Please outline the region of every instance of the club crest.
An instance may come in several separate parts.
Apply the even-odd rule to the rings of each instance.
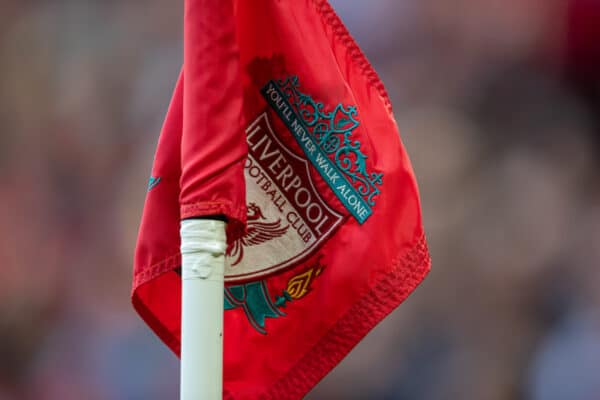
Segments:
[[[339,226],[352,217],[361,225],[371,216],[382,184],[383,174],[369,169],[366,156],[361,150],[361,143],[352,136],[360,124],[356,107],[339,104],[329,108],[300,91],[299,79],[293,76],[282,80],[270,80],[259,90],[269,108],[256,117],[246,129],[248,156],[244,166],[248,206],[247,229],[244,235],[229,246],[225,271],[225,310],[243,309],[251,325],[261,334],[266,334],[265,319],[285,316],[284,308],[290,303],[306,296],[312,289],[312,283],[322,272],[321,256],[313,257],[320,246],[331,237]],[[286,288],[270,287],[275,295],[270,294],[267,278],[293,267],[299,269],[289,278]],[[336,204],[339,210],[334,209],[331,204]],[[274,126],[282,130],[274,132]]]
[[[245,247],[258,245],[281,236],[285,234],[289,228],[289,224],[284,226],[280,218],[275,221],[267,222],[259,206],[254,203],[248,204],[247,227],[246,233],[240,238],[233,243],[232,247],[229,251],[229,255],[233,261],[230,262],[231,267],[237,266],[243,257]]]
[[[301,262],[311,255],[335,230],[344,221],[345,216],[335,210],[326,202],[318,191],[311,175],[310,166],[308,161],[288,148],[273,130],[268,112],[263,112],[246,130],[249,153],[245,163],[248,209],[248,221],[246,233],[228,248],[228,262],[225,273],[225,279],[227,283],[247,281],[265,278]]]

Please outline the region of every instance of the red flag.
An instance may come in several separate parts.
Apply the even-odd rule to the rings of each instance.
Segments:
[[[180,78],[162,131],[153,168],[136,253],[132,300],[139,314],[172,350],[178,354],[180,330],[179,220],[188,216],[222,214],[240,228],[247,218],[246,230],[233,229],[228,237],[224,326],[224,397],[234,399],[294,399],[302,397],[380,321],[408,296],[427,274],[430,263],[423,232],[417,187],[410,162],[401,142],[383,84],[326,0],[234,0],[233,16],[225,16],[226,6],[211,20],[186,7],[186,25],[194,18],[205,18],[186,33],[185,78]]]

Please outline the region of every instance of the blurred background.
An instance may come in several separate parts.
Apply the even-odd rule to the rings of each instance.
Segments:
[[[309,394],[308,399],[479,400],[590,400],[600,398],[600,217],[600,0],[333,0],[333,4],[382,77],[392,99],[397,120],[419,180],[426,229],[433,260],[433,271],[415,293],[373,332]],[[142,323],[129,303],[133,251],[155,144],[182,58],[182,1],[4,0],[0,10],[0,400],[52,400],[175,399],[178,395],[178,361]]]

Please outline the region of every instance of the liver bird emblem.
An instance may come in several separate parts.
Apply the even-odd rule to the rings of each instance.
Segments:
[[[230,257],[235,258],[235,261],[230,264],[232,266],[239,264],[243,257],[244,247],[252,246],[260,244],[284,235],[288,231],[289,225],[282,226],[281,219],[271,222],[267,222],[259,206],[254,203],[248,204],[247,225],[247,229],[245,234],[231,245],[227,252]]]

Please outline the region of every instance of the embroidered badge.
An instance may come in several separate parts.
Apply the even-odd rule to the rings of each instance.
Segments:
[[[361,150],[361,143],[352,136],[360,126],[356,107],[338,104],[330,108],[301,92],[298,78],[293,76],[283,80],[269,80],[264,86],[256,85],[269,107],[257,116],[246,129],[248,156],[244,166],[248,207],[246,233],[227,249],[228,262],[225,268],[225,310],[242,309],[253,327],[262,334],[266,334],[265,319],[286,316],[282,309],[310,294],[312,282],[321,274],[323,267],[318,260],[308,267],[300,265],[314,255],[320,246],[325,243],[351,215],[362,225],[371,215],[382,184],[383,174],[368,169],[367,156]],[[301,272],[294,274],[288,281],[287,286],[274,296],[269,293],[268,277],[297,266]],[[273,126],[290,132],[275,132]],[[337,211],[325,198],[336,203]],[[341,206],[335,201],[335,197],[341,201]],[[282,124],[271,119],[281,119]]]
[[[356,107],[338,104],[330,111],[326,111],[324,104],[316,101],[310,96],[301,92],[299,82],[295,75],[284,80],[270,80],[260,92],[283,121],[313,165],[347,209],[362,225],[372,213],[372,208],[375,204],[375,196],[379,194],[384,174],[367,170],[367,157],[361,150],[360,142],[352,139],[352,134],[359,126]]]
[[[246,129],[248,148],[248,157],[245,163],[245,173],[248,208],[248,222],[246,234],[228,248],[229,262],[226,266],[225,277],[227,283],[255,281],[266,277],[298,264],[309,257],[339,227],[346,217],[328,205],[316,188],[311,174],[309,161],[293,152],[282,142],[272,129],[268,113],[264,112]]]
[[[271,222],[266,222],[261,210],[259,206],[251,202],[248,206],[247,227],[246,233],[239,239],[235,241],[229,255],[236,259],[229,264],[233,267],[239,263],[243,257],[244,247],[258,245],[267,241],[281,236],[285,234],[289,228],[289,224],[283,226],[281,218]]]
[[[260,281],[226,287],[225,291],[224,310],[232,310],[238,308],[243,309],[251,325],[261,334],[267,334],[265,324],[266,318],[278,318],[286,315],[282,309],[286,308],[287,304],[300,299],[307,295],[311,290],[311,284],[321,273],[324,267],[320,262],[320,257],[314,264],[304,271],[289,278],[286,288],[282,290],[280,294],[273,299],[270,295],[265,281]]]

